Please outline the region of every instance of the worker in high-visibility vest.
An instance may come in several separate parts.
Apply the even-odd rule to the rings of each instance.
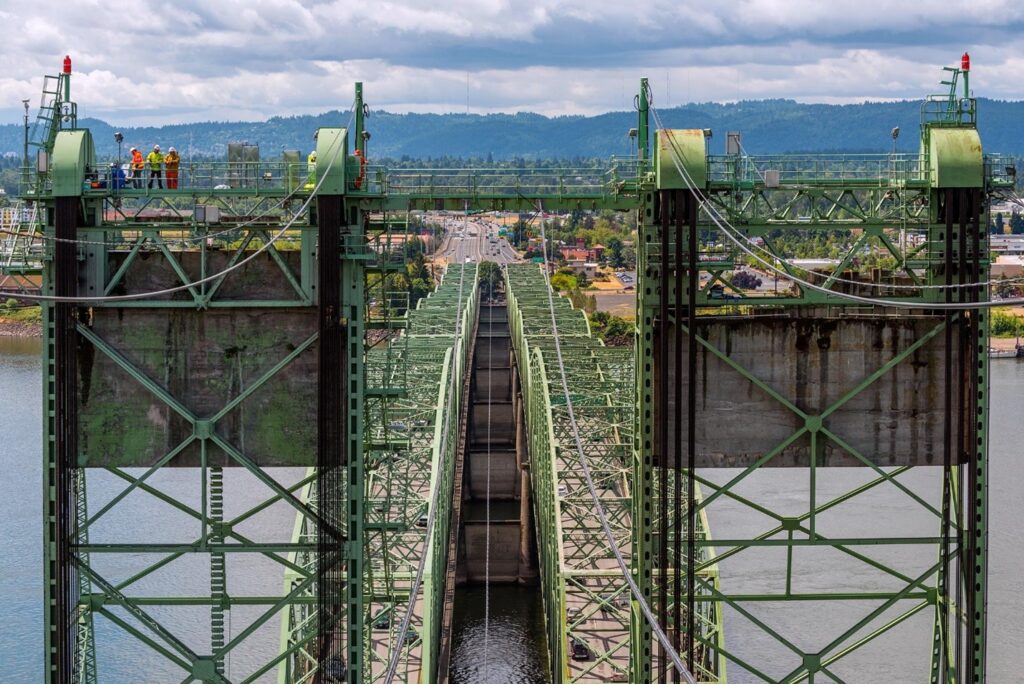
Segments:
[[[358,161],[358,174],[356,180],[355,178],[354,186],[356,190],[361,190],[363,182],[365,178],[367,161],[361,150],[357,148],[354,153],[354,155]]]
[[[133,146],[130,151],[131,156],[130,169],[133,188],[142,188],[142,179],[145,167],[145,161],[141,152]]]
[[[161,176],[161,169],[164,158],[160,151],[160,145],[154,145],[153,149],[149,154],[146,159],[150,172],[149,177],[148,188],[152,189],[154,180],[156,180],[159,189],[163,188]]]
[[[310,189],[316,184],[316,167],[317,155],[315,149],[308,155],[307,159],[308,179],[305,188]]]
[[[164,157],[164,165],[166,173],[167,185],[167,189],[178,189],[178,177],[180,161],[180,157],[175,148],[172,146],[168,149],[168,153]]]

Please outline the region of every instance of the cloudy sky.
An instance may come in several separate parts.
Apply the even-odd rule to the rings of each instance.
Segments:
[[[362,80],[370,107],[395,111],[533,111],[549,114],[589,114],[629,108],[640,76],[649,76],[658,105],[780,97],[810,102],[856,102],[868,99],[916,98],[936,90],[940,66],[957,62],[962,51],[970,50],[974,70],[971,82],[976,94],[1003,99],[1024,99],[1024,3],[1019,0],[648,0],[642,3],[625,0],[167,0],[70,0],[63,2],[0,0],[0,23],[6,30],[0,49],[0,122],[19,121],[23,97],[38,103],[42,74],[57,72],[65,52],[74,59],[73,95],[82,114],[125,124],[251,119],[347,108],[354,81]]]

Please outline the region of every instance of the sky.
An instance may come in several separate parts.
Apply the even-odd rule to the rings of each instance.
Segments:
[[[66,53],[74,59],[73,96],[81,114],[128,126],[216,120],[251,120],[348,108],[355,80],[362,82],[369,107],[396,112],[537,112],[548,115],[589,114],[630,109],[640,76],[649,77],[656,106],[771,98],[830,103],[919,98],[938,89],[942,66],[956,64],[966,49],[972,57],[971,85],[977,96],[1024,100],[1024,3],[1019,0],[648,0],[642,3],[615,0],[163,0],[33,2],[25,0],[0,0],[0,24],[6,28],[0,47],[0,122],[20,122],[24,97],[38,107],[43,74],[56,74]]]

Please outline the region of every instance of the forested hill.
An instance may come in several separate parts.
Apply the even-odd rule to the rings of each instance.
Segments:
[[[396,114],[373,111],[366,127],[372,132],[371,157],[414,158],[469,157],[494,159],[604,157],[629,153],[628,129],[636,124],[635,112],[615,112],[589,117],[576,116],[548,117],[530,113],[479,115],[458,114]],[[844,105],[801,104],[790,100],[765,100],[723,104],[692,104],[659,111],[662,121],[670,128],[713,128],[712,152],[724,150],[726,130],[742,131],[744,148],[751,154],[844,151],[851,152],[888,151],[891,147],[890,130],[900,125],[899,150],[916,152],[920,102],[914,101]],[[223,155],[228,142],[258,143],[264,158],[277,157],[282,149],[311,150],[313,132],[320,126],[343,125],[349,120],[347,113],[334,111],[319,115],[276,117],[264,122],[214,122],[141,128],[121,127],[126,146],[175,145],[184,154],[190,147],[196,154]],[[1024,155],[1024,101],[978,100],[980,134],[986,151]],[[115,155],[114,128],[102,121],[84,118],[80,124],[92,128],[100,156]],[[0,153],[21,153],[23,128],[18,124],[0,125]]]

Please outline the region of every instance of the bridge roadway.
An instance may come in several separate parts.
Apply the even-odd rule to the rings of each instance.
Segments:
[[[447,222],[447,233],[434,256],[445,259],[450,263],[462,263],[492,261],[501,264],[514,263],[520,261],[519,255],[506,239],[498,235],[499,225],[490,221],[485,217],[466,217]]]

